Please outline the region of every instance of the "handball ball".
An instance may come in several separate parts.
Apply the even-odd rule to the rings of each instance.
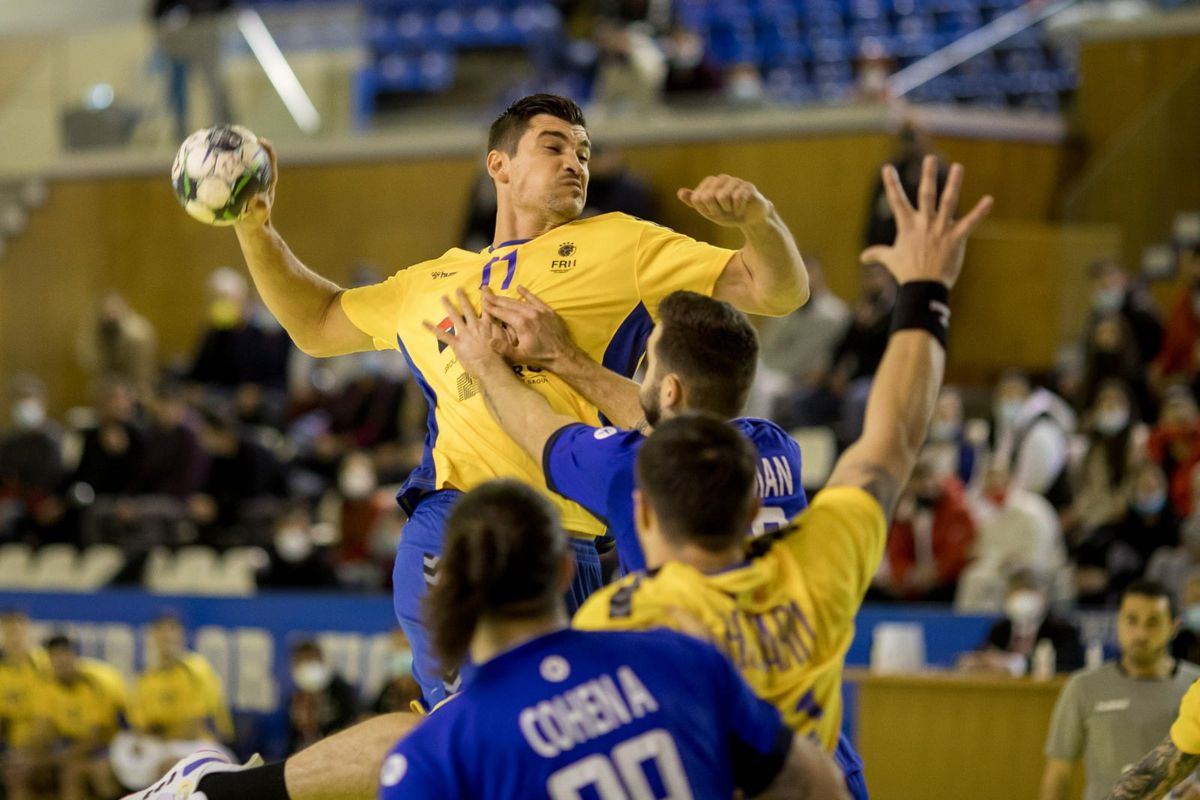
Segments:
[[[221,125],[194,132],[182,143],[173,163],[171,173],[172,184],[177,198],[189,215],[206,224],[221,226],[232,225],[243,216],[251,199],[271,184],[271,167],[268,155],[252,132],[238,125]]]

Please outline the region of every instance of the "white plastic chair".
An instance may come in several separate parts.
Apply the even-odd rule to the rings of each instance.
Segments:
[[[221,578],[220,573],[220,558],[214,549],[205,546],[193,545],[180,548],[175,556],[174,571],[174,590],[180,593],[215,594],[220,593]]]
[[[259,547],[236,547],[229,550],[223,555],[220,565],[220,590],[222,594],[242,596],[255,594],[256,588],[256,573],[266,560],[266,553]]]
[[[29,546],[21,543],[11,543],[0,547],[0,589],[22,589],[30,587],[31,563],[33,559],[33,552]]]
[[[29,584],[31,588],[42,590],[77,591],[77,565],[78,551],[74,546],[67,544],[51,544],[40,549],[33,562]]]
[[[89,591],[104,587],[114,579],[125,564],[125,556],[117,546],[108,544],[97,544],[89,547],[80,555],[77,580],[80,591]]]

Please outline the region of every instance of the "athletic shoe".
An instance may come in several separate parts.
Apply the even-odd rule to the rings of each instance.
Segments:
[[[230,772],[263,765],[263,761],[257,753],[242,766],[231,762],[226,754],[214,749],[204,749],[196,752],[178,761],[164,777],[146,789],[126,796],[121,800],[207,800],[206,796],[197,790],[200,780],[206,775],[219,772]]]

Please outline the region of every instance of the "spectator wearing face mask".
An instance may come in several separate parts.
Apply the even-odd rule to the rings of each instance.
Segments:
[[[268,390],[285,390],[287,382],[288,362],[292,351],[291,343],[285,331],[265,311],[257,311],[251,302],[247,281],[241,273],[229,267],[220,267],[210,275],[208,288],[209,296],[208,321],[188,375],[189,380],[226,392],[231,392],[243,383],[258,383]]]
[[[1148,434],[1146,427],[1137,421],[1126,385],[1119,381],[1107,381],[1100,388],[1086,418],[1087,447],[1080,469],[1074,508],[1076,518],[1087,532],[1114,522],[1124,515],[1131,495],[1134,475],[1144,456]]]
[[[401,628],[395,628],[391,636],[391,650],[388,661],[388,672],[386,680],[370,710],[376,714],[381,714],[402,711],[409,711],[412,703],[421,699],[421,689],[412,675],[413,655],[408,641]]]
[[[1179,515],[1186,516],[1192,512],[1191,495],[1191,472],[1200,462],[1200,412],[1197,408],[1196,400],[1189,387],[1177,384],[1167,389],[1159,422],[1151,431],[1148,447],[1149,457],[1162,467],[1166,473],[1170,488],[1171,503]]]
[[[959,576],[969,558],[975,535],[975,524],[970,514],[962,484],[954,477],[938,479],[930,465],[924,461],[918,463],[900,500],[888,535],[885,556],[873,585],[875,599],[946,602],[953,600]]]
[[[1040,585],[1054,585],[1066,561],[1066,553],[1058,516],[1045,498],[1017,486],[1011,480],[1006,461],[992,459],[985,472],[979,489],[970,493],[972,514],[978,525],[971,560],[961,574],[955,600],[956,611],[987,613],[1002,610],[1009,581],[1014,574],[1025,572],[1031,573]]]
[[[320,646],[314,641],[304,641],[293,647],[291,659],[291,672],[293,687],[289,705],[289,753],[294,753],[353,723],[358,715],[358,699],[354,688],[326,662]]]
[[[12,386],[11,427],[0,439],[0,535],[28,534],[39,537],[52,530],[62,518],[64,508],[56,493],[61,489],[65,474],[61,450],[61,429],[47,418],[45,386],[38,378],[28,374],[15,377]]]
[[[1143,286],[1132,278],[1114,259],[1102,259],[1093,263],[1089,269],[1091,286],[1092,312],[1087,325],[1084,341],[1093,341],[1093,329],[1108,314],[1117,313],[1126,322],[1133,336],[1140,364],[1145,367],[1158,355],[1162,341],[1163,329],[1161,315],[1152,298]]]
[[[1177,263],[1181,284],[1169,312],[1164,332],[1161,348],[1149,369],[1152,383],[1160,387],[1166,382],[1180,380],[1193,385],[1196,380],[1200,364],[1196,357],[1197,342],[1200,342],[1200,242],[1180,248]]]
[[[964,425],[964,415],[961,395],[955,387],[943,387],[936,404],[922,458],[927,460],[938,478],[955,477],[964,486],[970,486],[975,480],[982,465],[982,447],[986,438],[986,423],[982,434],[976,435]]]
[[[1057,672],[1069,672],[1081,668],[1084,662],[1084,652],[1078,628],[1068,621],[1057,617],[1050,612],[1046,592],[1037,577],[1029,571],[1020,571],[1011,576],[1003,606],[1005,618],[995,623],[986,636],[981,650],[989,654],[993,664],[1007,664],[1012,671],[1022,675],[1028,672],[1033,651],[1039,642],[1047,640],[1054,646]]]
[[[1103,571],[1108,580],[1101,585],[1088,586],[1088,591],[1080,591],[1080,602],[1103,603],[1114,602],[1127,585],[1144,573],[1153,555],[1161,548],[1173,548],[1179,543],[1179,520],[1168,504],[1166,479],[1161,469],[1152,463],[1145,463],[1137,469],[1129,502],[1123,516],[1114,522],[1099,528],[1081,543],[1076,555],[1079,572],[1091,568],[1089,574]]]
[[[313,537],[313,522],[311,513],[305,506],[294,506],[279,517],[275,525],[273,544],[268,553],[268,564],[258,576],[257,582],[258,588],[302,588],[310,590],[333,589],[339,586],[337,574],[329,561],[326,549],[318,547]]]
[[[1187,608],[1188,583],[1200,565],[1200,517],[1193,516],[1182,522],[1180,526],[1178,547],[1160,547],[1151,557],[1145,572],[1145,578],[1162,584],[1170,591],[1174,602],[1181,609]]]
[[[1146,379],[1146,365],[1142,358],[1128,322],[1116,311],[1099,317],[1090,330],[1090,337],[1086,343],[1081,379],[1076,398],[1076,408],[1089,409],[1095,402],[1101,386],[1110,381],[1120,381],[1129,387],[1135,410],[1140,410],[1140,418],[1144,420],[1153,419],[1158,408]]]
[[[1057,510],[1071,506],[1073,494],[1069,473],[1069,437],[1076,427],[1076,416],[1064,400],[1045,389],[1032,387],[1027,376],[1011,371],[1000,380],[994,393],[995,457],[1007,463],[1014,486],[1044,496]]]

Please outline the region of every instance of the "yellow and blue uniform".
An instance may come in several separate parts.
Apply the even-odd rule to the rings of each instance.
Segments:
[[[56,679],[49,682],[44,710],[58,739],[73,743],[83,742],[99,734],[105,745],[116,734],[126,707],[126,688],[123,676],[114,668],[104,662],[80,658],[77,665],[78,676],[74,681],[66,682]]]
[[[146,670],[136,682],[130,707],[130,722],[139,730],[172,740],[195,740],[214,736],[230,740],[233,735],[232,722],[220,679],[209,663],[200,654],[186,653],[181,659],[166,668]]]
[[[12,661],[0,659],[0,719],[4,727],[4,744],[9,748],[24,747],[32,743],[36,733],[37,720],[42,715],[38,710],[43,707],[50,677],[49,658],[44,650],[37,648],[32,650],[22,658]]]
[[[810,506],[787,527],[754,542],[746,563],[714,574],[705,574],[683,563],[671,562],[650,574],[634,573],[596,593],[576,614],[573,625],[582,629],[641,629],[667,627],[706,637],[724,651],[758,696],[774,705],[794,732],[815,737],[831,752],[837,751],[842,718],[841,690],[844,658],[853,638],[855,617],[881,559],[886,538],[886,521],[878,502],[863,490],[852,487],[830,487],[817,494]]]
[[[394,581],[396,613],[414,649],[414,673],[431,707],[455,689],[457,676],[443,676],[430,652],[421,623],[421,598],[436,573],[445,518],[458,493],[495,478],[517,478],[543,490],[559,509],[564,527],[578,538],[574,546],[580,569],[568,600],[574,607],[601,584],[599,563],[592,540],[604,532],[604,524],[575,503],[547,490],[541,463],[527,455],[492,418],[474,381],[458,364],[453,353],[422,325],[425,321],[449,327],[441,298],[463,288],[477,308],[483,285],[502,295],[516,296],[519,284],[529,288],[560,314],[575,341],[597,362],[630,377],[642,358],[663,297],[681,288],[709,295],[734,252],[702,243],[662,227],[617,212],[569,222],[533,239],[507,242],[476,252],[453,248],[438,258],[408,267],[379,284],[345,291],[340,304],[352,323],[373,338],[376,348],[400,350],[429,405],[424,458],[400,490],[399,501],[409,515],[396,560]],[[601,422],[596,408],[555,375],[520,365],[513,368],[560,413],[590,425]]]
[[[1200,755],[1200,681],[1196,681],[1189,688],[1182,699],[1178,716],[1169,731],[1170,738],[1177,749],[1184,753],[1195,755]]]

